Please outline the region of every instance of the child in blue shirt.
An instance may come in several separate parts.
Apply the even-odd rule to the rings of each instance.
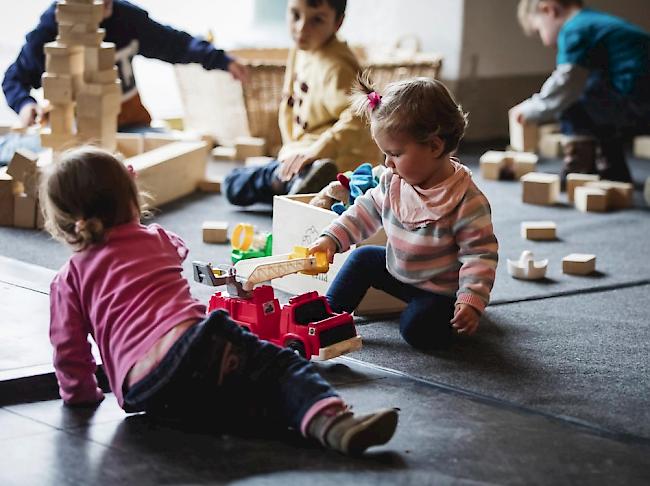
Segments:
[[[538,32],[544,46],[557,46],[557,66],[539,92],[512,109],[518,122],[545,122],[559,119],[565,136],[563,177],[570,172],[599,173],[602,178],[610,180],[632,181],[625,157],[623,141],[625,136],[647,130],[650,119],[650,35],[640,28],[612,15],[583,7],[583,0],[519,0],[519,19],[525,31],[530,34]]]

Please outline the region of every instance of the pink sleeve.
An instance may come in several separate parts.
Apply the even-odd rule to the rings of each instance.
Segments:
[[[157,229],[160,235],[172,244],[181,259],[181,262],[185,260],[188,255],[189,251],[186,244],[182,238],[176,234],[170,231],[166,230],[161,226],[157,224],[153,224],[149,226]]]
[[[67,268],[63,273],[58,275],[51,284],[50,295],[50,340],[54,349],[53,362],[61,396],[66,404],[97,403],[103,400],[103,392],[98,386],[95,373],[97,366],[91,352],[91,346],[88,340],[90,328],[82,314],[78,296],[70,282],[71,277]]]

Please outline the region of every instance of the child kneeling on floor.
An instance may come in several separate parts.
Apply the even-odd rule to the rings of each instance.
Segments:
[[[229,423],[240,418],[243,410],[266,417],[269,424],[282,423],[301,431],[304,436],[320,440],[324,446],[346,453],[357,454],[371,446],[385,443],[392,437],[397,423],[397,410],[385,409],[363,416],[354,416],[332,387],[317,372],[310,363],[291,351],[261,340],[231,320],[226,311],[218,310],[205,317],[206,307],[191,297],[188,283],[181,275],[182,263],[189,252],[181,238],[156,224],[140,225],[141,201],[132,173],[108,152],[88,147],[66,153],[52,166],[40,187],[47,231],[76,250],[51,283],[51,313],[50,336],[54,351],[54,365],[61,396],[68,405],[100,403],[104,398],[95,376],[96,366],[88,339],[91,334],[99,348],[108,380],[120,406],[127,412],[143,411],[161,418]]]
[[[444,348],[451,342],[452,330],[470,335],[476,331],[482,313],[488,303],[495,276],[498,244],[492,228],[490,204],[472,180],[470,171],[452,155],[465,131],[466,116],[443,84],[434,79],[418,78],[391,83],[380,95],[366,76],[359,79],[354,105],[357,113],[366,115],[370,122],[373,138],[385,155],[385,170],[378,185],[356,199],[353,205],[330,225],[310,248],[310,252],[327,251],[331,261],[335,252],[343,252],[384,228],[387,238],[386,247],[367,245],[355,249],[343,265],[326,296],[335,312],[354,311],[370,287],[382,290],[408,303],[400,319],[400,335],[413,347],[424,349]]]

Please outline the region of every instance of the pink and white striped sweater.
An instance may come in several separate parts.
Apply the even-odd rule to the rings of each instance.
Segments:
[[[471,180],[471,172],[463,165],[452,159],[455,170],[452,176],[432,188],[425,190],[412,186],[388,169],[382,175],[379,185],[355,200],[354,204],[321,233],[334,239],[340,252],[345,252],[353,245],[373,235],[383,227],[387,236],[386,254],[387,258],[386,266],[391,275],[401,281],[439,294],[456,295],[456,303],[467,303],[482,313],[487,305],[494,282],[498,256],[498,243],[493,231],[489,201]]]

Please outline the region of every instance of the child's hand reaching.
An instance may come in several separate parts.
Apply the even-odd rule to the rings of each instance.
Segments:
[[[473,307],[467,304],[459,303],[461,304],[456,304],[455,309],[454,316],[451,321],[452,326],[459,334],[464,333],[462,334],[473,335],[476,331],[479,324],[480,315]]]
[[[326,252],[329,263],[333,263],[333,259],[336,252],[336,245],[335,241],[331,238],[327,236],[321,236],[309,247],[308,251],[310,255],[315,253],[319,251],[322,252]]]

